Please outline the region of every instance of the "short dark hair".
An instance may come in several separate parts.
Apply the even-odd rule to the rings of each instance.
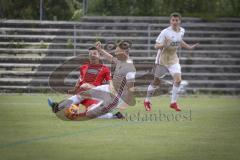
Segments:
[[[131,46],[130,42],[121,40],[121,41],[117,43],[117,47],[118,47],[124,50],[129,50]]]
[[[170,18],[175,17],[179,17],[180,21],[182,18],[181,14],[177,12],[174,12],[170,14]]]
[[[91,47],[87,49],[90,51],[91,50],[96,50],[98,49],[94,46]]]
[[[121,40],[121,41],[117,43],[117,47],[118,47],[123,50],[128,54],[129,54],[129,50],[131,46],[131,43],[127,41]]]

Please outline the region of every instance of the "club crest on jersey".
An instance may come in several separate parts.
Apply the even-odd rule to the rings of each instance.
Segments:
[[[89,69],[88,68],[87,73],[94,74],[98,74],[99,70],[95,69]]]

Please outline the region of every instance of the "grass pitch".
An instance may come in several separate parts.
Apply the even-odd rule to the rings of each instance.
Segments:
[[[154,110],[150,113],[145,113],[142,103],[142,99],[139,98],[136,106],[128,108],[125,112],[127,120],[110,120],[98,119],[76,122],[59,120],[50,110],[46,103],[47,95],[0,95],[0,156],[2,160],[14,159],[21,160],[28,160],[49,159],[53,160],[68,159],[80,160],[89,159],[122,159],[135,159],[139,160],[152,159],[176,160],[215,159],[219,160],[234,159],[240,159],[239,153],[240,145],[240,102],[239,97],[209,96],[192,96],[180,98],[179,102],[184,110],[178,114],[168,107],[169,97],[153,97],[153,106]],[[61,100],[64,95],[50,95],[56,100]]]

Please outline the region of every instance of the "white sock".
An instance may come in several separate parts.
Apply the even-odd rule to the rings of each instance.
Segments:
[[[65,100],[60,103],[59,103],[58,107],[60,110],[66,107],[68,107],[72,105],[73,104],[78,104],[84,99],[82,97],[78,95],[75,95]]]
[[[173,84],[172,92],[171,103],[176,103],[177,101],[178,96],[179,86],[176,86]]]
[[[84,99],[79,95],[75,95],[69,98],[68,99],[73,101],[73,104],[78,104]]]
[[[99,116],[96,118],[105,119],[112,119],[114,117],[112,113],[106,113],[106,114]]]
[[[150,101],[150,100],[153,95],[155,91],[158,87],[159,86],[155,86],[151,84],[148,86],[147,93],[147,95],[145,99],[145,101]]]

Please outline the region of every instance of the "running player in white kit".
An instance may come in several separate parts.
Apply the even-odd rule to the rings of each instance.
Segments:
[[[155,90],[159,87],[160,81],[161,83],[160,78],[164,77],[167,72],[169,72],[173,78],[174,81],[173,84],[172,94],[170,108],[174,109],[177,111],[181,111],[181,108],[178,106],[177,101],[179,88],[181,81],[181,67],[179,63],[179,58],[177,54],[177,50],[181,47],[187,49],[193,49],[200,44],[197,43],[192,45],[188,44],[182,40],[185,30],[184,28],[180,27],[181,21],[181,16],[180,14],[175,12],[170,15],[170,26],[163,30],[161,32],[157,38],[156,41],[155,48],[158,49],[158,50],[155,62],[154,73],[154,78],[153,82],[149,85],[147,91],[147,95],[144,101],[144,106],[147,112],[151,110],[151,104],[150,99],[153,95]]]

